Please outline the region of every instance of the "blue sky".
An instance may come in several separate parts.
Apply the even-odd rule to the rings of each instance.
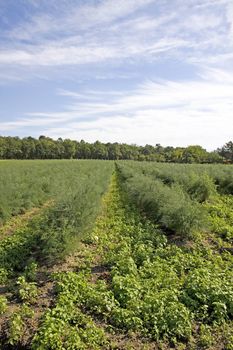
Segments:
[[[233,133],[233,0],[48,0],[0,0],[0,135],[35,136],[45,135],[55,138],[61,137],[87,141],[122,142],[141,144],[184,146],[192,144],[199,144],[210,150],[214,149],[232,139]]]

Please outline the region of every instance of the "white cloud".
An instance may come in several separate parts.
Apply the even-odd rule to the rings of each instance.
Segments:
[[[9,37],[17,39],[39,39],[46,34],[54,34],[58,33],[60,35],[62,31],[67,32],[71,35],[74,32],[82,30],[86,30],[94,26],[101,24],[103,25],[111,22],[133,13],[139,9],[155,1],[156,0],[104,0],[98,4],[92,5],[87,4],[79,5],[76,1],[76,5],[71,2],[64,3],[60,8],[58,7],[56,12],[53,5],[53,13],[48,14],[44,13],[38,15],[34,15],[27,23],[23,24],[18,28],[12,30],[8,35]]]
[[[139,55],[145,55],[158,54],[162,52],[166,52],[175,48],[185,46],[185,41],[181,40],[172,40],[162,39],[155,43],[138,43],[135,41],[128,43],[122,43],[105,46],[104,44],[100,45],[95,44],[75,46],[76,45],[68,46],[58,46],[60,45],[52,46],[48,45],[44,47],[38,47],[34,50],[32,46],[27,51],[17,50],[6,51],[0,52],[0,64],[10,65],[15,64],[28,66],[45,66],[68,65],[76,65],[101,62],[108,60],[122,59]]]
[[[224,127],[223,122],[227,121],[227,118],[220,120],[215,117],[209,118],[203,118],[203,114],[199,113],[199,120],[193,118],[187,117],[186,110],[178,110],[174,109],[170,111],[166,110],[150,110],[138,113],[131,117],[115,116],[96,120],[88,122],[72,123],[72,124],[55,128],[47,128],[43,130],[43,133],[52,137],[57,138],[61,135],[66,138],[77,139],[83,139],[90,142],[97,140],[104,142],[121,142],[142,144],[153,144],[160,143],[164,145],[185,146],[192,144],[199,144],[211,150],[220,146],[226,142],[231,136],[230,132]]]
[[[71,1],[62,1],[61,11],[55,6],[56,2],[52,1],[54,11],[34,15],[26,22],[5,33],[10,40],[3,42],[0,54],[0,66],[4,70],[8,65],[10,75],[12,66],[16,69],[22,66],[28,67],[52,67],[62,65],[71,65],[96,64],[100,62],[120,62],[129,58],[133,60],[140,59],[146,61],[163,57],[171,54],[178,59],[190,62],[198,62],[207,61],[206,57],[210,57],[209,63],[214,62],[214,56],[223,55],[227,60],[232,55],[233,51],[229,43],[230,38],[229,23],[233,24],[232,17],[232,7],[228,1],[221,1],[213,7],[209,1],[200,2],[190,1],[188,5],[176,0],[172,3],[160,0],[105,0],[94,5],[82,4]],[[144,10],[151,4],[157,5],[158,14],[155,9],[151,12],[138,12],[139,8]],[[209,53],[213,48],[215,51],[214,55]],[[159,9],[164,10],[160,14]],[[37,1],[32,2],[37,5]],[[201,10],[198,6],[202,6]]]
[[[29,118],[21,121],[10,123],[2,123],[2,128],[16,128],[40,125],[40,133],[56,138],[60,136],[91,141],[98,139],[105,142],[113,141],[143,144],[149,143],[154,144],[159,142],[165,145],[176,145],[201,144],[209,149],[216,148],[232,137],[232,129],[233,93],[233,73],[217,70],[207,69],[202,72],[199,80],[190,82],[186,81],[181,82],[165,81],[156,82],[147,81],[139,86],[136,90],[129,92],[124,96],[117,91],[107,91],[106,96],[103,91],[88,91],[80,93],[69,91],[59,91],[59,94],[71,99],[70,105],[62,112],[38,112],[30,113]]]
[[[61,113],[55,114],[51,113],[50,115],[47,113],[29,113],[30,117],[7,122],[0,122],[0,130],[3,131],[7,131],[16,130],[27,127],[33,128],[38,127],[43,127],[48,126],[53,127],[51,126],[55,123],[63,123],[71,120],[75,118],[77,113],[73,113],[75,114],[63,112],[65,113]]]
[[[233,44],[233,6],[232,2],[229,2],[228,6],[227,7],[226,17],[228,22],[230,26],[230,34],[232,42]]]
[[[91,2],[71,0],[52,1],[40,0],[27,0],[36,10],[35,14],[11,30],[0,34],[0,77],[4,80],[25,79],[29,76],[56,80],[60,73],[67,79],[76,79],[93,73],[93,78],[110,77],[109,73],[121,76],[128,75],[129,62],[139,63],[141,76],[148,62],[156,64],[156,60],[160,60],[162,71],[161,75],[167,76],[163,65],[163,58],[170,58],[173,62],[178,61],[182,66],[184,62],[194,69],[196,78],[182,81],[182,76],[173,81],[166,80],[146,81],[134,88],[128,88],[136,82],[126,83],[122,90],[101,91],[96,88],[71,92],[64,85],[62,90],[57,91],[61,98],[65,98],[70,104],[55,112],[38,111],[28,113],[24,119],[1,123],[1,130],[17,130],[29,127],[38,127],[38,132],[56,137],[82,138],[89,140],[136,142],[140,144],[160,142],[164,144],[185,145],[192,143],[199,143],[209,148],[217,147],[232,137],[230,134],[232,122],[233,100],[233,68],[232,64],[233,52],[233,8],[231,0],[190,0],[186,3],[182,0],[167,1],[161,0],[108,0]],[[114,65],[118,67],[116,73],[110,68]],[[138,65],[134,65],[135,75]],[[112,87],[117,80],[112,79]],[[103,69],[98,72],[99,65]]]

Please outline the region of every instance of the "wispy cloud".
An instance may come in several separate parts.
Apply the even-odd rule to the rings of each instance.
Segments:
[[[129,59],[141,59],[145,60],[157,59],[172,52],[178,58],[197,63],[210,54],[209,50],[215,49],[215,57],[221,55],[228,60],[233,51],[226,42],[230,40],[233,23],[232,8],[230,1],[220,1],[212,8],[213,3],[207,0],[199,3],[190,1],[189,7],[177,0],[173,2],[149,0],[105,0],[94,5],[78,3],[71,1],[62,1],[60,13],[52,0],[53,12],[44,13],[43,8],[25,22],[4,34],[10,41],[3,41],[3,46],[0,53],[0,67],[13,66],[15,68],[24,66],[37,67],[68,65],[83,65],[104,62],[119,62]],[[151,15],[137,10],[144,10],[153,5]],[[39,2],[33,1],[35,7]],[[198,6],[202,6],[201,10]]]
[[[189,82],[159,81],[160,82],[146,81],[135,90],[128,92],[125,96],[117,91],[92,91],[88,91],[84,94],[60,89],[58,93],[69,99],[70,103],[63,112],[56,111],[52,112],[34,112],[29,114],[27,118],[13,123],[2,123],[0,127],[4,129],[27,127],[40,125],[44,133],[54,137],[84,138],[90,141],[97,139],[108,141],[136,142],[140,144],[161,142],[165,144],[186,145],[194,142],[203,144],[209,149],[219,146],[227,139],[231,137],[231,131],[226,125],[231,125],[233,105],[233,71],[230,76],[228,72],[206,68],[200,75],[200,80]],[[108,102],[105,101],[108,96]]]
[[[149,55],[168,51],[174,48],[177,48],[186,44],[183,40],[166,40],[162,39],[156,43],[141,43],[131,42],[130,44],[116,45],[115,43],[112,45],[103,45],[99,46],[93,43],[85,46],[80,45],[62,46],[57,45],[53,46],[37,47],[36,51],[32,46],[27,51],[17,50],[7,51],[0,53],[0,63],[8,65],[14,64],[36,66],[44,66],[85,64],[99,62],[103,62],[107,60],[120,59],[140,55]]]
[[[50,13],[35,15],[26,23],[21,25],[17,28],[10,31],[7,35],[12,38],[19,39],[24,39],[31,40],[32,38],[41,39],[46,34],[51,36],[56,34],[60,35],[62,30],[66,37],[67,34],[72,35],[72,33],[82,30],[87,30],[99,24],[107,24],[122,18],[155,1],[156,0],[118,0],[117,2],[113,0],[105,0],[95,5],[82,4],[81,5],[76,2],[63,2],[63,6],[53,7],[52,13]],[[57,9],[57,11],[53,10]]]
[[[9,121],[0,123],[0,130],[6,132],[34,130],[34,134],[46,134],[56,137],[84,138],[90,141],[97,139],[104,141],[122,141],[142,143],[184,144],[200,143],[209,148],[217,147],[231,137],[230,130],[233,108],[233,9],[232,0],[190,0],[186,3],[182,0],[102,0],[98,1],[64,0],[17,0],[19,15],[11,13],[12,2],[0,2],[0,13],[4,18],[4,25],[0,25],[0,84],[26,81],[30,87],[29,77],[37,87],[38,78],[52,83],[48,90],[58,91],[53,107],[45,108],[46,101],[41,100],[41,108],[24,105],[21,111],[22,118],[9,118]],[[58,100],[60,107],[55,107]],[[35,87],[35,95],[39,88]]]

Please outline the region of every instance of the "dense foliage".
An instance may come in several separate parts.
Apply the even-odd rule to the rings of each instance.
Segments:
[[[67,207],[66,209],[68,212],[68,206],[72,206],[71,202],[82,200],[88,191],[90,196],[93,191],[93,196],[96,191],[102,191],[98,188],[100,180],[102,188],[106,188],[108,181],[104,180],[110,175],[114,164],[97,161],[75,161],[55,160],[53,161],[8,161],[0,162],[0,224],[11,216],[23,213],[27,210],[32,207],[40,206],[49,200],[58,203]],[[64,211],[62,208],[56,210]]]
[[[227,166],[219,164],[208,164],[203,165],[195,164],[173,164],[151,163],[129,162],[118,162],[118,166],[126,175],[126,177],[130,177],[135,174],[142,175],[158,180],[162,181],[164,185],[168,185],[170,187],[177,185],[181,186],[184,191],[189,195],[192,200],[195,200],[201,203],[208,199],[212,196],[216,194],[216,191],[222,194],[233,194],[233,167],[230,165]]]
[[[124,180],[124,186],[131,200],[144,211],[146,212],[148,216],[158,223],[159,223],[165,228],[181,234],[189,234],[195,229],[199,228],[202,222],[202,212],[198,204],[193,202],[183,189],[176,184],[171,187],[167,186],[160,180],[151,178],[151,177],[139,174],[130,168],[126,169],[124,166],[120,167],[122,176]]]
[[[103,338],[103,330],[93,328],[93,342],[83,336],[86,332],[86,326],[80,325],[80,310],[84,310],[103,322],[111,325],[111,332],[121,331],[149,339],[156,341],[157,343],[169,341],[175,344],[184,342],[192,348],[204,348],[220,340],[224,349],[232,349],[232,334],[230,321],[233,317],[232,257],[228,253],[223,256],[217,255],[210,249],[201,244],[191,249],[184,247],[178,247],[174,244],[168,244],[166,237],[157,226],[152,224],[147,220],[142,220],[136,209],[128,204],[128,201],[124,194],[119,192],[117,184],[113,182],[111,191],[105,202],[106,208],[105,216],[100,218],[92,235],[94,241],[98,243],[97,250],[92,257],[92,262],[95,262],[95,254],[102,256],[102,265],[108,268],[109,274],[107,279],[100,279],[93,283],[92,278],[92,264],[86,264],[80,272],[59,273],[55,275],[57,295],[57,302],[55,308],[46,313],[41,326],[33,341],[34,349],[69,348],[78,349],[77,343],[83,349],[112,349],[116,348],[110,343],[111,337],[108,333],[108,340]],[[77,336],[77,340],[72,340],[74,332]],[[87,319],[87,328],[90,323]]]
[[[0,168],[3,175],[5,171],[3,194],[8,193],[7,197],[3,196],[2,207],[2,212],[15,213],[27,208],[22,198],[37,206],[39,200],[42,201],[49,197],[54,199],[51,205],[43,209],[41,215],[35,217],[24,227],[15,230],[14,235],[9,235],[0,241],[0,267],[10,269],[20,269],[26,262],[29,257],[36,252],[42,258],[51,261],[63,256],[74,247],[72,247],[76,239],[77,239],[91,228],[93,224],[100,207],[100,200],[107,187],[113,168],[113,163],[103,163],[100,161],[80,161],[68,162],[62,161],[58,162],[48,161],[42,165],[40,162],[26,162],[2,163]],[[15,192],[21,200],[15,201]],[[31,181],[35,177],[35,182]],[[2,219],[6,219],[3,215]]]
[[[232,277],[233,259],[232,252],[233,234],[232,165],[180,165],[118,161],[109,187],[111,175],[113,171],[113,162],[93,161],[21,161],[7,162],[3,161],[1,170],[15,186],[9,186],[8,215],[20,213],[27,209],[23,201],[14,201],[14,189],[26,191],[31,206],[40,204],[37,199],[48,204],[27,222],[13,229],[6,222],[7,232],[0,241],[0,283],[1,287],[0,304],[0,347],[4,349],[22,348],[44,350],[72,350],[167,349],[233,350],[233,288]],[[35,186],[28,175],[29,167],[35,179]],[[43,187],[46,178],[48,189],[44,194]]]
[[[229,142],[221,148],[213,152],[208,152],[202,147],[197,145],[185,147],[172,147],[170,146],[164,147],[159,144],[142,146],[130,145],[123,143],[102,143],[98,141],[91,143],[83,141],[75,141],[68,139],[62,139],[54,140],[48,137],[42,136],[37,139],[30,137],[20,139],[19,137],[6,137],[0,136],[0,159],[85,159],[132,160],[165,162],[184,163],[217,163],[228,162],[232,163],[233,159],[233,153],[232,142]]]
[[[233,142],[231,141],[228,142],[221,148],[217,150],[219,154],[220,155],[225,158],[228,162],[233,163]]]

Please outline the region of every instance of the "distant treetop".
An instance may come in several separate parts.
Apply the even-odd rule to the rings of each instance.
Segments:
[[[29,136],[24,138],[14,137],[6,137],[0,136],[0,159],[93,159],[116,160],[126,160],[149,161],[183,163],[233,163],[233,142],[229,141],[225,145],[213,152],[209,152],[199,145],[193,145],[186,147],[176,147],[168,146],[164,147],[157,142],[155,146],[146,144],[145,146],[130,145],[125,143],[103,143],[99,141],[92,143],[85,142],[84,140],[79,141],[59,138],[56,140],[42,135],[37,139]]]

